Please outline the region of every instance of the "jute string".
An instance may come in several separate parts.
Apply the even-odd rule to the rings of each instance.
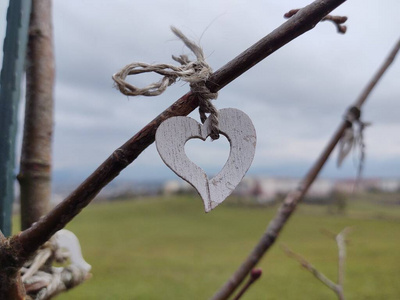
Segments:
[[[189,83],[191,88],[191,92],[199,99],[199,110],[201,122],[204,123],[207,118],[207,114],[209,114],[211,130],[210,137],[214,140],[219,138],[218,117],[218,111],[211,102],[212,99],[216,99],[218,94],[210,92],[205,84],[212,73],[212,70],[205,60],[203,50],[197,44],[190,40],[180,31],[174,27],[170,28],[176,36],[193,52],[196,57],[197,61],[190,61],[187,55],[171,56],[176,61],[182,65],[176,66],[168,64],[150,64],[138,62],[127,65],[118,72],[112,76],[117,88],[125,95],[130,96],[156,96],[161,94],[165,91],[167,87],[171,85],[180,79]],[[150,84],[143,88],[136,87],[126,81],[127,76],[139,74],[148,72],[154,72],[164,76],[160,81]]]
[[[21,276],[26,291],[30,298],[36,300],[44,300],[49,299],[62,292],[72,288],[82,283],[90,277],[89,271],[77,265],[71,263],[64,267],[54,267],[52,263],[64,264],[69,262],[70,258],[70,253],[59,247],[57,243],[56,233],[52,238],[39,249],[33,259],[25,264],[21,269]]]

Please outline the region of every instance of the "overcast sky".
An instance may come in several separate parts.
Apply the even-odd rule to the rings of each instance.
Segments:
[[[54,174],[80,180],[88,175],[116,149],[189,89],[188,85],[181,82],[169,87],[163,95],[156,97],[126,97],[113,88],[111,75],[130,62],[175,63],[170,56],[191,52],[170,32],[170,26],[174,25],[202,46],[209,64],[216,70],[284,22],[283,14],[291,9],[305,6],[312,1],[221,1],[217,0],[185,1],[72,0],[68,1],[55,0],[53,10],[56,67],[54,153]],[[400,1],[349,0],[332,14],[348,16],[348,32],[344,35],[338,34],[333,24],[325,22],[282,48],[220,91],[216,105],[218,109],[232,107],[243,110],[253,121],[257,132],[258,140],[255,159],[249,173],[273,176],[302,176],[319,154],[338,125],[346,109],[358,96],[400,36]],[[364,132],[367,149],[365,176],[399,177],[400,161],[400,59],[398,58],[371,95],[361,118],[374,124]],[[166,167],[157,153],[155,145],[151,145],[139,158],[120,175],[122,179],[176,178],[175,174]],[[210,172],[216,172],[222,167],[228,154],[228,142],[221,139],[215,142],[190,142],[189,157]],[[335,166],[336,154],[324,170],[322,177],[350,177],[356,174],[354,160],[350,157],[339,171]],[[7,1],[0,1],[1,41],[4,37]],[[132,78],[132,83],[143,86],[160,78],[155,75]],[[198,120],[198,111],[190,115]]]

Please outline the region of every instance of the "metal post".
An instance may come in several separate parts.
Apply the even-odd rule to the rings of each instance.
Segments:
[[[7,26],[3,49],[4,54],[3,59],[3,63],[0,78],[0,229],[6,237],[11,234],[11,226],[12,206],[14,198],[15,168],[15,159],[18,107],[19,105],[22,75],[24,71],[25,58],[31,7],[31,0],[10,0],[7,15]]]

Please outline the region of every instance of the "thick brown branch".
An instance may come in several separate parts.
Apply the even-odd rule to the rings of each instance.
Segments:
[[[227,299],[256,265],[274,243],[280,232],[296,208],[298,203],[301,201],[311,185],[318,175],[335,147],[341,138],[345,130],[348,126],[348,122],[343,120],[327,145],[315,163],[306,175],[301,183],[296,190],[288,194],[285,199],[274,218],[270,222],[266,231],[249,255],[242,264],[231,277],[212,298],[213,300],[222,299]],[[356,102],[355,105],[360,108],[363,104],[373,88],[393,61],[397,53],[400,49],[400,40],[395,46],[386,60],[368,85],[364,92]]]
[[[17,255],[18,251],[10,242],[10,240],[6,239],[2,232],[0,230],[0,268],[1,266],[0,275],[0,299],[16,299],[14,300],[25,299],[26,295],[19,271],[20,262],[17,259]]]
[[[157,117],[127,142],[117,150],[89,177],[59,205],[30,228],[22,232],[17,236],[12,238],[21,246],[22,251],[19,255],[25,257],[31,254],[46,241],[57,231],[62,228],[84,208],[100,191],[106,185],[112,180],[128,165],[139,156],[141,152],[153,142],[156,130],[161,122],[173,116],[183,116],[188,114],[198,106],[198,100],[189,93],[181,98]],[[331,11],[346,0],[318,0],[303,9],[297,14],[275,30],[220,69],[214,73],[206,83],[209,89],[214,93],[219,90],[259,62],[283,46],[303,33],[311,29],[324,17]]]
[[[114,152],[105,162],[72,193],[61,203],[30,228],[20,233],[16,238],[22,245],[25,253],[28,254],[34,251],[57,231],[62,228],[87,205],[100,191],[100,190],[119,174],[121,170],[131,163],[147,146],[154,142],[155,131],[163,121],[173,116],[182,115],[187,115],[197,107],[197,100],[188,93],[176,102],[170,107],[151,122],[128,141]]]

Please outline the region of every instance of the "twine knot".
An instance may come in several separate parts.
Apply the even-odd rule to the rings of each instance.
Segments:
[[[347,113],[344,117],[344,118],[349,124],[349,126],[350,128],[353,123],[354,122],[360,121],[361,114],[361,110],[357,107],[355,106],[353,106],[349,108]]]
[[[350,107],[347,113],[344,117],[347,124],[347,127],[344,132],[340,140],[339,147],[339,154],[337,164],[339,168],[342,163],[352,149],[354,150],[358,147],[359,151],[358,172],[358,179],[361,175],[365,158],[364,130],[366,127],[372,125],[368,122],[361,121],[361,111],[358,107],[354,106]]]
[[[65,291],[82,283],[91,276],[89,272],[91,267],[82,259],[80,262],[76,252],[78,246],[80,251],[79,242],[74,234],[66,230],[62,230],[57,233],[37,251],[34,257],[21,268],[21,274],[26,292],[31,298],[29,299],[40,300],[49,299],[63,291]],[[69,249],[65,249],[60,243],[61,236],[67,237],[68,245]],[[56,262],[59,266],[53,266]],[[75,239],[70,239],[72,235]]]
[[[124,95],[131,96],[156,96],[162,94],[167,88],[178,80],[182,80],[189,83],[193,95],[199,99],[199,110],[201,122],[204,123],[207,118],[206,114],[210,114],[211,122],[211,132],[210,136],[214,140],[219,138],[218,117],[218,111],[211,102],[212,99],[216,99],[218,94],[210,92],[205,83],[212,74],[212,70],[205,60],[203,50],[198,45],[191,41],[180,31],[174,27],[170,27],[174,34],[193,52],[196,57],[197,61],[191,61],[187,55],[171,56],[174,60],[182,65],[176,66],[168,64],[156,64],[152,65],[138,62],[127,65],[118,72],[112,76],[116,86]],[[154,72],[164,76],[160,81],[150,84],[143,88],[139,88],[125,81],[127,76],[134,75],[147,72]]]

